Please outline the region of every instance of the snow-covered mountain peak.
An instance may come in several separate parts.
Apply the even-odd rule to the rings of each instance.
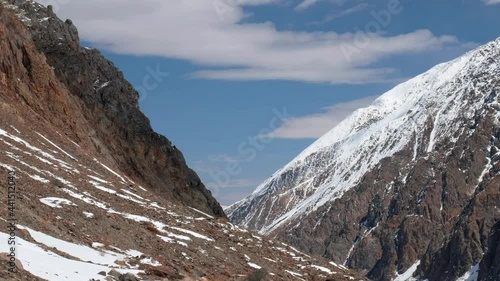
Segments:
[[[368,107],[357,110],[305,150],[296,158],[291,163],[302,160],[309,155],[316,152],[337,142],[347,139],[353,135],[371,124],[380,120],[394,113],[406,113],[400,108],[402,106],[415,108],[425,102],[427,106],[432,106],[432,102],[440,102],[444,101],[444,97],[436,92],[428,91],[441,87],[454,79],[466,66],[474,70],[483,65],[487,59],[493,56],[498,56],[500,52],[500,38],[497,39],[452,61],[440,64],[426,72],[395,87],[378,98]],[[497,64],[493,63],[489,65],[491,69],[497,68]]]
[[[492,85],[487,85],[493,76],[499,73],[500,57],[500,38],[465,54],[452,61],[438,65],[426,72],[397,86],[381,96],[369,106],[356,111],[305,150],[287,165],[258,187],[252,195],[227,209],[229,215],[234,221],[257,229],[264,233],[273,231],[281,225],[292,219],[311,212],[339,197],[358,183],[366,173],[378,165],[382,159],[392,156],[409,146],[413,146],[413,160],[425,153],[431,153],[443,139],[453,139],[464,130],[462,122],[457,122],[458,119],[470,119],[484,109],[484,103]],[[490,104],[499,103],[491,99]]]

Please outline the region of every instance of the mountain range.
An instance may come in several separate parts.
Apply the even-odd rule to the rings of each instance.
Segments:
[[[96,49],[81,46],[77,29],[71,20],[60,21],[51,6],[45,7],[31,0],[0,0],[0,181],[7,187],[0,189],[0,206],[7,214],[1,217],[7,227],[0,230],[0,280],[181,280],[211,281],[215,280],[414,281],[500,281],[500,39],[485,44],[452,61],[441,64],[383,94],[368,107],[357,110],[264,182],[249,196],[224,210],[192,169],[188,167],[181,151],[166,138],[153,130],[148,119],[139,109],[139,94],[119,70]]]

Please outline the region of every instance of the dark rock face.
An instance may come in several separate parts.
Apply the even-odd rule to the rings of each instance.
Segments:
[[[489,236],[488,241],[488,250],[485,255],[480,265],[480,269],[479,280],[491,281],[495,281],[500,280],[500,222],[497,222],[492,229]]]
[[[476,180],[486,165],[485,160],[496,153],[482,149],[493,143],[496,148],[500,135],[500,128],[493,126],[491,118],[479,120],[476,133],[470,138],[461,138],[449,156],[434,154],[420,160],[411,168],[406,168],[412,154],[409,149],[382,161],[379,168],[366,174],[361,183],[332,204],[301,218],[301,227],[289,229],[283,227],[275,232],[280,238],[305,251],[319,254],[366,274],[371,280],[391,280],[395,272],[404,273],[419,259],[421,264],[414,275],[432,281],[453,281],[480,262],[480,280],[499,280],[498,224],[500,219],[500,168],[498,159],[491,159],[492,168],[479,185]],[[388,193],[386,187],[394,181],[394,187]],[[401,179],[401,174],[409,174],[404,184]]]
[[[412,117],[425,111],[423,122],[414,121],[414,132],[404,135],[405,125],[395,130],[386,129],[388,137],[381,143],[376,143],[378,135],[372,135],[366,143],[366,156],[358,160],[354,154],[344,158],[348,163],[335,161],[337,151],[342,151],[351,139],[344,139],[314,151],[293,161],[261,186],[257,194],[230,207],[228,213],[232,221],[278,237],[303,251],[321,255],[354,269],[374,280],[388,281],[408,271],[419,280],[440,281],[454,281],[477,265],[480,271],[478,280],[499,280],[498,223],[500,219],[500,113],[499,97],[500,87],[500,39],[464,59],[471,62],[459,66],[465,72],[453,78],[446,77],[435,80],[441,86],[423,96],[420,102],[432,101],[423,107],[417,107],[420,103],[415,103],[407,114]],[[405,146],[392,156],[383,158],[359,177],[359,181],[331,200],[320,201],[338,191],[337,187],[347,182],[365,163],[390,148],[401,139],[397,134],[409,140]],[[463,112],[441,129],[441,136],[435,136],[436,119],[458,108]],[[399,94],[425,92],[434,82],[424,82],[422,86],[417,83],[411,86],[399,88]],[[379,120],[377,108],[368,110],[367,119],[363,114],[353,115],[369,125]],[[432,94],[441,97],[449,95],[451,103],[434,103]],[[426,79],[444,70],[438,68],[417,79]],[[353,132],[343,129],[361,139],[363,130]],[[338,171],[348,165],[353,167],[339,176]],[[397,100],[393,95],[381,102]],[[319,207],[313,203],[327,201]],[[447,130],[456,125],[457,130]],[[349,150],[358,149],[350,145]]]
[[[49,65],[53,67],[56,76],[65,86],[70,94],[76,98],[75,102],[80,104],[83,118],[92,126],[90,131],[82,130],[76,125],[77,121],[73,120],[74,139],[84,142],[90,138],[89,147],[104,156],[109,163],[113,163],[127,176],[161,193],[169,198],[218,216],[225,217],[223,210],[203,184],[194,171],[187,167],[183,155],[167,138],[154,132],[149,121],[139,109],[138,94],[131,84],[124,79],[123,75],[113,64],[102,56],[99,51],[80,47],[77,29],[69,19],[65,22],[58,19],[52,11],[30,1],[22,0],[7,0],[7,4],[12,4],[29,31],[38,51],[44,54]],[[30,61],[25,61],[26,66]]]

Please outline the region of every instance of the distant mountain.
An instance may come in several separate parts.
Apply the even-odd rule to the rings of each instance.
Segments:
[[[152,130],[148,120],[139,110],[137,93],[118,70],[96,50],[80,47],[77,30],[70,20],[62,22],[51,10],[31,1],[0,0],[0,183],[0,208],[5,211],[2,217],[5,225],[0,232],[0,280],[69,280],[73,281],[104,280],[134,281],[139,280],[329,280],[367,280],[362,276],[317,256],[307,255],[281,242],[258,235],[229,223],[222,209],[194,172],[188,168],[181,153],[165,138]],[[9,226],[14,221],[18,228]],[[8,272],[17,269],[17,273]]]
[[[268,234],[274,235],[307,252],[322,255],[365,274],[373,280],[406,280],[414,275],[415,280],[452,281],[472,271],[478,271],[477,278],[468,280],[500,280],[499,222],[500,208],[500,38],[448,63],[438,65],[427,72],[401,84],[383,95],[367,108],[359,109],[259,186],[250,196],[226,209],[231,221]]]

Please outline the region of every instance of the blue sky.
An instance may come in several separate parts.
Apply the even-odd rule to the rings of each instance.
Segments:
[[[142,1],[124,0],[39,0],[43,4],[52,4],[59,17],[72,19],[78,27],[84,45],[98,48],[123,71],[125,75],[141,93],[141,108],[150,119],[154,129],[168,137],[183,152],[189,165],[196,170],[222,204],[227,205],[248,195],[263,181],[354,110],[367,105],[376,97],[402,81],[426,70],[436,64],[452,59],[477,46],[500,37],[500,0],[444,0],[440,1],[382,0],[369,1],[353,0],[146,0]]]

